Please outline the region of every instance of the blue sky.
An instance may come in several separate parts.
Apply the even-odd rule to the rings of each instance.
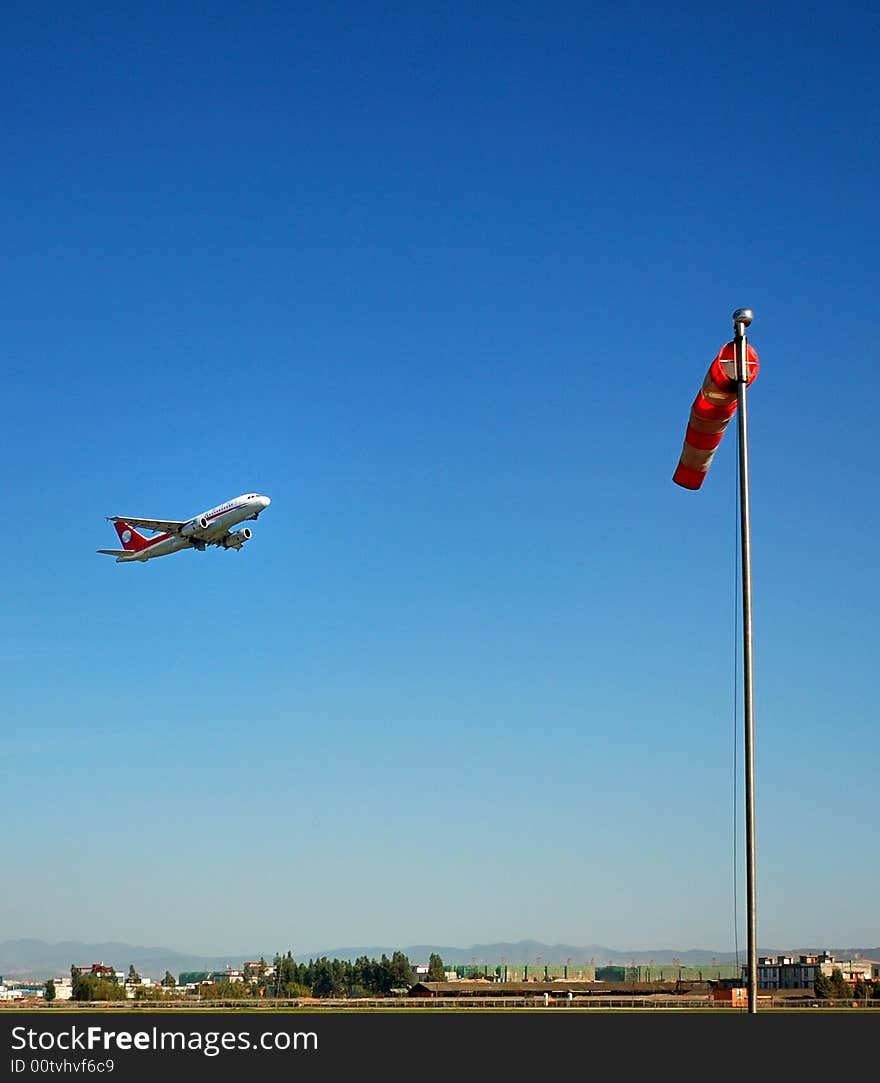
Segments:
[[[752,306],[761,371],[750,392],[760,946],[877,945],[877,723],[875,389],[878,120],[876,61],[880,18],[868,4],[733,5],[458,5],[256,4],[200,9],[13,4],[0,46],[4,130],[2,295],[6,387],[3,791],[2,936],[118,940],[197,951],[318,950],[353,944],[471,943],[528,939],[634,948],[745,949],[735,425],[726,434],[702,491],[672,484],[691,401],[739,306]],[[243,491],[273,497],[243,552],[182,553],[141,566],[120,566],[94,552],[116,542],[107,514],[184,519]]]

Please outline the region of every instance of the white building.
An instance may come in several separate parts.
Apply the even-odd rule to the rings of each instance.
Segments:
[[[834,970],[840,970],[845,980],[852,985],[859,980],[871,980],[875,973],[880,973],[880,964],[869,960],[839,960],[825,951],[817,955],[801,955],[796,958],[787,956],[772,956],[758,957],[757,979],[758,989],[798,989],[813,988],[818,972],[830,978]]]
[[[53,979],[55,990],[55,999],[61,1001],[70,1000],[72,996],[72,985],[70,977],[56,977]]]

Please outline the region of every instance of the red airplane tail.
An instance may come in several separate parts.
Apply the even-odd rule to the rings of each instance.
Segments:
[[[143,550],[148,544],[148,540],[134,528],[123,521],[115,521],[114,525],[120,540],[124,549],[131,552]]]

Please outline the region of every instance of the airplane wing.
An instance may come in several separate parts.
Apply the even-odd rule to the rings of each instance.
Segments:
[[[99,549],[95,551],[100,554],[113,555],[119,557],[129,556],[133,555],[131,551],[123,549]]]
[[[140,527],[157,532],[179,533],[180,529],[185,526],[187,521],[180,521],[158,520],[133,517],[126,517],[113,516],[107,517],[108,521],[123,522],[131,526]]]

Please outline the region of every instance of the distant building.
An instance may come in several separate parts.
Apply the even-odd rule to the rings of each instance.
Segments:
[[[72,996],[72,983],[70,977],[56,977],[53,979],[55,990],[55,999],[59,1001],[70,1000]]]
[[[10,1001],[40,999],[44,998],[45,983],[40,981],[19,981],[10,979],[0,985],[0,1001]]]
[[[114,967],[106,965],[101,962],[83,966],[74,966],[73,969],[79,974],[85,976],[90,976],[108,980],[112,980],[115,975],[117,980],[124,981],[126,976],[120,972],[115,971]]]
[[[227,966],[224,970],[212,972],[207,980],[213,984],[217,984],[223,982],[242,982],[246,979],[244,971]]]
[[[869,960],[839,960],[826,951],[815,955],[801,955],[796,958],[787,956],[766,956],[758,958],[757,981],[758,989],[812,989],[818,972],[830,978],[834,970],[840,970],[846,983],[854,984],[859,980],[871,980],[875,972],[880,973],[880,964]],[[747,970],[743,967],[744,977]]]
[[[711,994],[714,1002],[722,1004],[728,1004],[734,1007],[747,1007],[748,1002],[747,993],[747,986],[735,979],[722,979],[715,981],[710,981]]]
[[[849,960],[837,960],[831,955],[821,965],[821,970],[823,974],[830,977],[834,969],[839,969],[847,982],[853,984],[860,980],[871,980],[873,969],[880,965],[870,960],[853,959]]]
[[[261,970],[264,977],[269,978],[275,975],[275,968],[274,964],[257,961],[248,961],[243,963],[243,977],[245,981],[253,983],[259,980]],[[225,980],[235,980],[233,979],[222,979]]]

